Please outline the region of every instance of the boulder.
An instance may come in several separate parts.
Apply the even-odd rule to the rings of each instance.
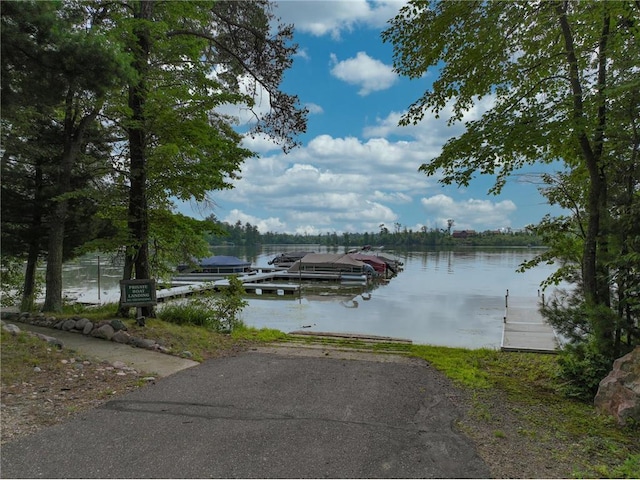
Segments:
[[[63,348],[64,347],[64,343],[60,340],[54,337],[53,337],[40,333],[35,332],[33,335],[50,344],[55,346],[59,348]]]
[[[85,326],[89,323],[90,323],[90,320],[86,318],[79,318],[78,320],[77,318],[75,325],[75,329],[80,330],[84,330]]]
[[[93,323],[90,321],[89,321],[84,325],[82,333],[85,335],[89,335],[93,329],[94,327]]]
[[[640,422],[640,346],[636,346],[633,351],[615,361],[611,372],[600,382],[598,391],[594,400],[595,406],[600,410],[613,416],[621,426],[625,426],[628,422]]]
[[[69,331],[75,328],[76,322],[76,321],[72,319],[67,319],[69,320],[64,321],[61,329],[65,331]]]
[[[123,330],[126,331],[127,329],[126,325],[119,319],[114,319],[110,321],[110,325],[114,328],[115,331],[119,331]]]
[[[5,324],[3,321],[2,328],[3,330],[15,336],[16,335],[20,333],[20,328],[13,324]]]
[[[111,340],[115,332],[113,328],[109,324],[105,324],[96,329],[91,332],[92,337],[100,338],[108,340]]]
[[[126,332],[122,330],[117,330],[111,339],[113,341],[119,343],[126,344],[128,343],[130,339],[130,335]]]
[[[131,337],[129,341],[130,344],[140,348],[144,348],[148,349],[152,348],[156,344],[155,340],[147,339],[136,337]]]

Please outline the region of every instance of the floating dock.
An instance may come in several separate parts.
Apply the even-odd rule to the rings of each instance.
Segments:
[[[501,346],[501,350],[506,351],[546,353],[557,353],[559,344],[557,335],[551,325],[546,322],[539,311],[540,303],[544,297],[525,298],[509,297],[508,292],[505,298],[505,311]]]
[[[257,295],[273,295],[281,297],[293,297],[301,291],[301,282],[332,282],[344,285],[367,285],[368,280],[366,275],[346,273],[290,272],[273,269],[265,269],[261,271],[257,271],[238,276],[246,292]],[[184,298],[202,292],[210,290],[216,290],[229,286],[229,280],[214,274],[184,274],[172,278],[171,287],[158,290],[155,297],[159,303],[174,298]]]

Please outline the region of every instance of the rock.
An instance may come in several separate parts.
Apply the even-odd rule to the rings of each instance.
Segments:
[[[20,333],[20,328],[13,324],[3,324],[2,327],[3,330],[12,334],[12,335],[16,335]]]
[[[186,351],[181,352],[181,356],[182,356],[186,358],[192,358],[193,356],[192,352],[188,351],[184,350]]]
[[[113,327],[116,332],[122,330],[126,331],[127,329],[126,325],[120,320],[118,319],[114,319],[110,321],[110,325]]]
[[[94,327],[93,323],[90,321],[88,321],[83,328],[82,333],[85,335],[89,335],[93,329]]]
[[[55,324],[53,328],[61,330],[63,325],[65,322],[65,320],[60,320]]]
[[[108,340],[111,340],[115,332],[113,328],[109,324],[105,324],[96,329],[91,332],[92,337],[100,338]]]
[[[113,341],[119,343],[125,344],[129,343],[130,337],[130,335],[126,332],[121,330],[117,330],[111,339]]]
[[[151,348],[156,344],[155,340],[146,339],[137,337],[131,337],[130,342],[133,345],[140,348],[147,348],[147,349]]]
[[[91,323],[89,319],[85,318],[80,318],[76,320],[75,327],[77,330],[81,330],[83,331],[85,327],[88,323]]]
[[[624,426],[629,422],[640,422],[640,346],[636,346],[632,352],[616,360],[613,365],[613,369],[600,383],[598,391],[594,400],[594,404],[598,409],[615,417],[619,425]]]
[[[112,366],[117,369],[123,369],[127,367],[126,363],[125,363],[121,361],[113,361],[112,363],[111,361],[111,366]]]
[[[63,348],[64,346],[63,342],[60,340],[54,337],[49,336],[41,333],[34,333],[33,335],[42,340],[46,341],[46,342],[59,348]]]
[[[62,330],[65,331],[69,331],[75,328],[76,324],[76,321],[72,319],[67,319],[69,320],[65,320],[62,325]]]

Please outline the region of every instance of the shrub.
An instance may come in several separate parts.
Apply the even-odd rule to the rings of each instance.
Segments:
[[[174,303],[165,305],[158,313],[159,318],[165,321],[177,324],[187,324],[204,327],[220,333],[229,333],[243,324],[238,316],[248,303],[242,298],[245,293],[240,280],[233,275],[229,280],[229,286],[220,290],[216,295],[212,290],[194,297],[183,303]]]
[[[597,392],[600,382],[610,372],[612,365],[612,361],[608,358],[599,352],[594,342],[586,342],[584,343],[571,343],[566,345],[561,352],[558,361],[560,369],[560,375],[566,382],[564,385],[564,390],[567,395],[584,400],[591,401]]]

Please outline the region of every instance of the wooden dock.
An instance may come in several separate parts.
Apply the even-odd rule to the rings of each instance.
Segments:
[[[529,298],[509,297],[508,292],[505,301],[505,311],[501,346],[501,350],[508,351],[546,353],[556,353],[559,345],[557,336],[551,325],[545,322],[538,309],[542,299],[538,297]]]

